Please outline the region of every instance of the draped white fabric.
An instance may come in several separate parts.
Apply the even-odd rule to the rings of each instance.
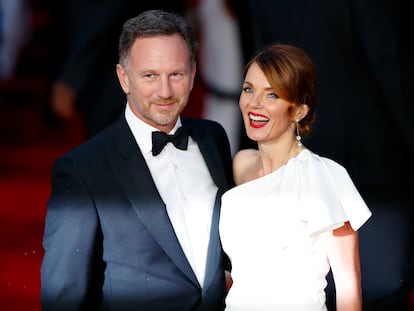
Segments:
[[[268,175],[241,185],[232,189],[223,195],[220,225],[220,233],[224,249],[231,258],[233,267],[232,274],[234,282],[226,301],[227,310],[295,310],[319,311],[326,310],[325,299],[326,275],[330,269],[327,255],[325,241],[326,232],[343,225],[348,220],[356,231],[369,217],[371,213],[356,189],[345,169],[331,160],[317,156],[308,150],[303,150],[297,157],[292,159],[284,166]]]

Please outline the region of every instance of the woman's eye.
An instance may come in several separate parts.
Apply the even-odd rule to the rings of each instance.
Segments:
[[[277,99],[280,97],[278,95],[274,93],[270,93],[269,95],[268,93],[268,97],[273,99]]]
[[[244,87],[243,90],[243,92],[250,93],[252,93],[253,90],[249,87]]]

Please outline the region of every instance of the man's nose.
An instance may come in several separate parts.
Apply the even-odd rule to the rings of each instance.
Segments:
[[[162,98],[170,98],[172,95],[173,94],[171,82],[169,79],[169,77],[161,77],[160,82],[158,93],[158,95]]]

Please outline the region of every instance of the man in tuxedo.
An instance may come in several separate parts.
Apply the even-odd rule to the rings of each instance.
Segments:
[[[226,291],[225,271],[231,267],[222,250],[218,233],[218,225],[221,194],[233,185],[230,148],[223,126],[211,121],[179,117],[187,103],[196,72],[194,38],[189,25],[181,16],[161,10],[150,10],[130,19],[125,23],[119,41],[119,63],[116,70],[120,84],[128,99],[124,114],[111,126],[57,160],[53,169],[52,191],[48,204],[44,237],[45,253],[41,269],[41,298],[43,310],[208,310],[223,310]]]

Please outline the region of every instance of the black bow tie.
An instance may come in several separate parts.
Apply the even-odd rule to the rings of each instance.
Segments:
[[[157,131],[152,132],[152,153],[154,157],[159,154],[168,142],[172,142],[177,149],[183,150],[187,150],[189,133],[185,127],[180,127],[173,135],[164,133],[165,132]]]

